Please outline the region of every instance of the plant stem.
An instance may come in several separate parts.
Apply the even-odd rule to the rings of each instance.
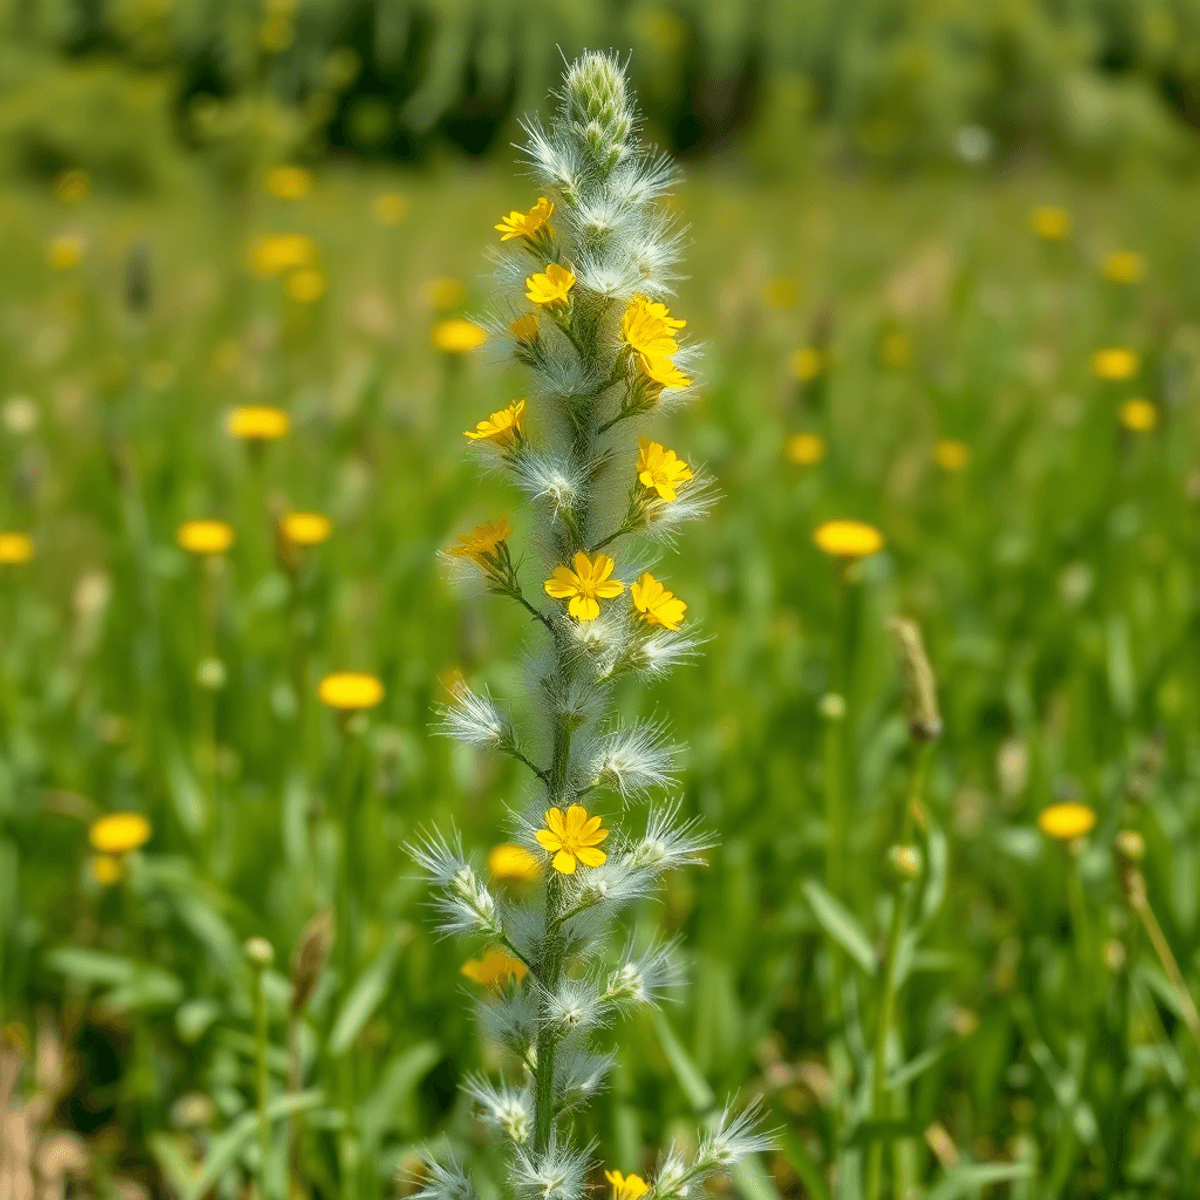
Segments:
[[[544,1153],[548,1147],[554,1121],[554,1076],[555,1054],[558,1038],[548,1019],[549,997],[557,985],[561,971],[565,944],[559,917],[563,901],[563,885],[561,876],[551,868],[547,889],[545,936],[539,974],[542,985],[542,999],[539,1005],[539,1028],[536,1051],[535,1105],[535,1153]]]
[[[268,1200],[268,1166],[271,1143],[270,1121],[267,1113],[269,1084],[267,1049],[268,1045],[268,1034],[264,971],[263,967],[255,965],[254,1000],[256,1073],[258,1126],[260,1154],[259,1179],[259,1200]]]
[[[1152,909],[1143,884],[1131,897],[1131,905],[1138,914],[1175,994],[1182,1017],[1198,1047],[1200,1047],[1200,1017],[1177,961]]]

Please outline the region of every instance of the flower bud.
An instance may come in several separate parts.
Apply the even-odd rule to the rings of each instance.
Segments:
[[[895,878],[901,882],[914,879],[920,875],[922,868],[922,856],[918,847],[913,845],[893,845],[888,849],[886,857],[887,863]]]
[[[920,629],[912,620],[893,616],[886,624],[895,636],[902,662],[905,679],[906,701],[911,736],[918,741],[936,740],[943,733],[943,724],[938,705],[936,680],[925,650]]]
[[[823,718],[832,721],[839,721],[845,718],[846,708],[844,697],[837,693],[827,693],[821,697],[818,706],[818,711]]]
[[[1121,830],[1114,838],[1114,849],[1121,858],[1132,863],[1140,862],[1145,856],[1145,840],[1139,832],[1132,830]]]
[[[326,910],[318,913],[306,923],[294,950],[291,962],[291,977],[292,987],[291,1006],[293,1012],[299,1012],[303,1008],[316,986],[328,960],[335,937],[335,926],[332,911]]]
[[[256,967],[262,969],[270,966],[274,960],[274,950],[271,944],[267,939],[258,936],[249,938],[245,943],[244,948],[248,960]]]

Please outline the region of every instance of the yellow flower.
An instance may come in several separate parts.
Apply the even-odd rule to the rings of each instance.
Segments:
[[[317,690],[318,698],[329,707],[340,710],[359,710],[373,707],[380,703],[384,696],[384,689],[380,680],[369,673],[346,671],[326,675],[320,682]]]
[[[146,817],[137,812],[117,812],[104,815],[91,824],[88,835],[89,842],[93,849],[103,854],[122,855],[139,848],[149,840],[153,829]]]
[[[470,440],[486,440],[504,448],[509,448],[521,441],[525,400],[521,399],[512,402],[504,409],[492,413],[488,419],[478,422],[475,430],[463,431]]]
[[[426,281],[423,289],[427,303],[435,310],[445,312],[455,308],[462,303],[465,296],[465,288],[461,280],[454,277],[436,277]]]
[[[881,532],[873,526],[856,520],[838,519],[823,522],[814,533],[814,541],[820,550],[831,556],[845,558],[857,558],[869,556],[879,551],[884,546],[884,538]]]
[[[593,560],[580,550],[574,557],[574,571],[565,566],[556,567],[552,578],[544,583],[544,591],[554,599],[570,599],[568,610],[570,615],[580,621],[591,621],[599,615],[599,599],[613,599],[624,591],[625,583],[609,578],[616,565],[611,557],[598,553]]]
[[[629,303],[623,316],[622,331],[625,342],[635,351],[647,358],[662,358],[676,353],[678,349],[675,333],[687,324],[684,320],[672,318],[666,306],[637,294]]]
[[[64,235],[52,239],[48,245],[47,254],[49,263],[53,269],[63,271],[71,269],[78,265],[84,255],[84,244],[80,238]]]
[[[497,523],[485,522],[473,530],[470,534],[460,536],[457,540],[457,544],[450,549],[449,553],[454,556],[478,559],[482,555],[495,556],[499,547],[513,532],[513,527],[508,523],[507,514],[502,514]]]
[[[12,565],[26,563],[32,559],[35,551],[33,543],[30,537],[24,533],[10,532],[0,532],[0,565]]]
[[[210,519],[192,519],[181,524],[176,533],[177,544],[184,550],[200,555],[212,555],[224,553],[233,544],[235,537],[233,528],[224,521]]]
[[[251,266],[255,273],[264,278],[271,278],[291,269],[310,266],[317,258],[317,247],[315,241],[309,236],[297,234],[278,234],[262,237],[256,241],[251,250]]]
[[[618,1171],[606,1171],[605,1176],[612,1186],[613,1190],[612,1200],[638,1200],[649,1191],[649,1187],[642,1177],[635,1174],[624,1176]]]
[[[310,546],[322,543],[331,535],[333,526],[329,517],[318,512],[291,511],[280,517],[280,528],[286,539],[296,546]]]
[[[540,324],[535,313],[529,313],[513,321],[510,325],[510,330],[519,343],[526,344],[534,342],[539,335]]]
[[[448,318],[436,323],[431,330],[431,341],[436,350],[450,354],[462,354],[473,350],[486,343],[487,333],[483,328],[472,322],[462,318]]]
[[[554,855],[552,862],[553,868],[563,874],[574,874],[578,862],[588,867],[598,867],[606,861],[606,853],[595,848],[607,838],[609,831],[601,827],[601,816],[594,816],[589,819],[587,811],[582,805],[572,804],[565,813],[558,807],[549,808],[544,815],[547,828],[538,831],[535,836],[539,844],[549,853]]]
[[[548,221],[554,210],[554,204],[544,197],[540,197],[528,213],[523,213],[513,210],[496,225],[495,229],[502,233],[501,242],[523,237],[532,241],[537,234],[548,225]]]
[[[1144,399],[1136,398],[1125,401],[1121,406],[1119,412],[1119,421],[1127,429],[1137,432],[1146,432],[1155,428],[1158,422],[1158,410],[1154,404]]]
[[[649,357],[639,354],[639,360],[643,373],[654,383],[669,390],[678,390],[691,386],[692,380],[679,369],[671,359],[663,357]]]
[[[511,843],[502,843],[493,847],[488,853],[487,864],[490,875],[495,880],[530,881],[537,878],[540,870],[537,861],[524,847]]]
[[[693,477],[690,467],[671,450],[664,450],[662,445],[643,438],[639,441],[640,449],[637,465],[638,478],[646,488],[656,491],[663,500],[672,501],[676,499],[678,486]]]
[[[519,982],[527,973],[527,968],[522,962],[500,948],[494,948],[486,953],[482,959],[471,959],[462,965],[461,974],[474,982],[492,990],[501,990],[511,978]]]
[[[1088,806],[1078,802],[1064,802],[1051,805],[1041,811],[1038,816],[1038,826],[1044,834],[1059,840],[1071,840],[1084,836],[1095,826],[1097,818],[1095,811]]]
[[[1145,260],[1138,253],[1126,250],[1110,253],[1105,259],[1103,265],[1103,273],[1108,280],[1118,284],[1131,285],[1141,280],[1145,272]]]
[[[73,169],[62,172],[54,181],[54,193],[59,200],[68,203],[75,203],[84,199],[90,190],[91,180],[87,171],[80,169]]]
[[[794,378],[803,382],[810,381],[819,375],[824,365],[824,356],[819,348],[813,347],[805,347],[794,352],[789,359],[789,369]]]
[[[409,205],[407,198],[403,194],[391,192],[377,195],[372,204],[372,212],[375,220],[381,225],[388,227],[396,226],[404,220],[408,213]]]
[[[311,172],[303,168],[294,166],[279,166],[269,170],[266,174],[264,181],[266,191],[275,197],[287,200],[298,200],[308,194],[312,187],[313,179]]]
[[[572,271],[556,263],[549,263],[544,273],[535,273],[526,279],[526,297],[532,302],[543,306],[566,305],[569,300],[569,292],[576,282],[576,278]]]
[[[1133,377],[1138,371],[1140,364],[1140,357],[1135,351],[1122,347],[1106,347],[1094,352],[1091,361],[1091,367],[1094,375],[1101,379],[1111,381],[1124,381]]]
[[[315,303],[326,291],[326,279],[322,272],[313,268],[301,268],[288,274],[285,283],[285,290],[288,297],[298,303]]]
[[[826,441],[819,435],[811,433],[797,433],[788,438],[785,444],[785,455],[792,462],[801,465],[814,465],[822,461],[826,452]]]
[[[1043,206],[1033,210],[1030,216],[1030,224],[1035,235],[1044,240],[1051,241],[1063,240],[1070,233],[1072,222],[1071,214],[1061,207],[1051,206]]]
[[[631,585],[631,596],[635,607],[647,624],[662,627],[672,631],[678,630],[683,621],[687,606],[685,602],[676,597],[649,573],[644,573],[640,580]]]
[[[969,447],[962,441],[950,439],[940,439],[934,446],[934,458],[937,465],[944,470],[950,472],[957,472],[963,470],[969,462],[971,454]]]
[[[267,406],[240,406],[231,410],[226,421],[227,432],[237,439],[262,441],[282,439],[289,432],[290,422],[287,413],[277,407]]]
[[[880,345],[880,358],[884,365],[896,369],[902,368],[910,362],[912,354],[911,344],[906,336],[899,332],[891,332],[884,337]]]
[[[107,854],[99,854],[92,858],[90,864],[90,872],[94,881],[101,886],[112,886],[120,881],[124,873],[122,859],[116,856]]]

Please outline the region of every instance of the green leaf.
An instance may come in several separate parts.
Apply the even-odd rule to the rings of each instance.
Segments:
[[[177,744],[172,740],[167,746],[165,754],[165,766],[167,789],[173,804],[176,816],[184,830],[193,838],[198,837],[203,831],[208,821],[207,801]]]
[[[653,1013],[655,1028],[664,1052],[685,1095],[695,1111],[702,1114],[713,1108],[716,1102],[715,1094],[700,1071],[679,1041],[662,1011],[657,1009]]]
[[[781,1123],[775,1134],[780,1152],[795,1172],[812,1200],[832,1200],[831,1194],[818,1164],[789,1123],[787,1117],[778,1107],[773,1105],[773,1110]]]
[[[154,1132],[147,1139],[147,1146],[165,1181],[172,1196],[184,1195],[195,1184],[196,1170],[176,1138],[162,1132]]]
[[[49,969],[93,984],[113,986],[125,983],[133,977],[139,965],[129,958],[102,951],[85,948],[66,946],[47,951],[45,962]]]
[[[1032,1165],[1025,1163],[988,1163],[984,1164],[963,1164],[953,1168],[932,1188],[926,1194],[925,1200],[951,1200],[990,1184],[1029,1178],[1033,1172]]]
[[[928,1049],[900,1067],[887,1077],[885,1086],[889,1090],[906,1085],[932,1067],[952,1049],[956,1043],[952,1041],[946,1041]]]
[[[755,1155],[737,1162],[731,1172],[731,1177],[737,1189],[746,1200],[781,1200],[780,1194],[767,1170]]]
[[[847,1147],[866,1146],[875,1141],[889,1141],[910,1138],[920,1138],[923,1134],[927,1122],[922,1122],[913,1117],[895,1118],[868,1119],[861,1122],[849,1131],[842,1144]]]
[[[329,1053],[336,1057],[346,1053],[386,994],[401,946],[401,939],[396,933],[389,941],[355,983],[336,1017],[328,1044]]]
[[[184,985],[178,977],[162,968],[139,964],[133,976],[110,991],[102,999],[103,1007],[112,1012],[118,1012],[159,1008],[172,1008],[181,1001],[185,993]]]
[[[424,1076],[442,1059],[443,1051],[439,1043],[431,1039],[416,1044],[396,1054],[384,1069],[379,1083],[360,1105],[358,1123],[367,1154],[388,1131],[400,1124],[411,1096]]]
[[[807,880],[802,888],[817,920],[828,935],[839,944],[866,974],[874,975],[877,969],[877,960],[872,946],[861,926],[851,912],[820,884],[814,880]]]

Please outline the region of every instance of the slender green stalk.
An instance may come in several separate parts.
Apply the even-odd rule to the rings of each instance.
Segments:
[[[260,1167],[259,1190],[261,1200],[268,1200],[268,1167],[271,1144],[271,1133],[268,1112],[269,1081],[267,1052],[268,1044],[268,1032],[264,974],[263,966],[256,965],[254,1002],[257,1106],[260,1155]]]
[[[543,998],[540,1004],[539,1029],[536,1046],[535,1109],[535,1130],[534,1149],[543,1154],[548,1147],[554,1123],[554,1081],[555,1059],[558,1037],[547,1018],[548,998],[557,986],[561,974],[565,944],[560,917],[562,908],[563,892],[561,876],[552,871],[547,883],[546,932],[539,972]]]

